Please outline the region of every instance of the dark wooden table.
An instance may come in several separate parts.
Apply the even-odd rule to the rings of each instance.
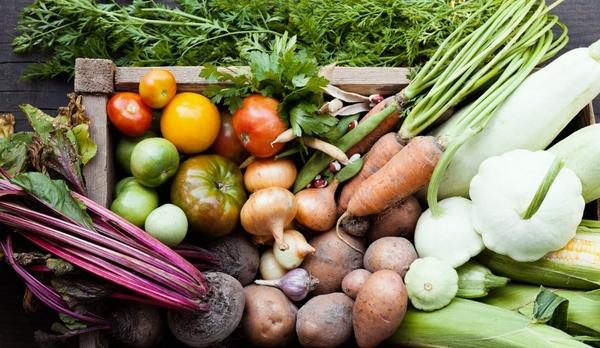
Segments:
[[[23,81],[19,78],[27,63],[35,61],[39,56],[17,56],[12,53],[11,42],[15,34],[14,28],[21,9],[32,2],[31,0],[0,0],[0,13],[2,13],[3,21],[0,27],[0,92],[0,113],[7,112],[15,113],[18,117],[18,128],[22,128],[24,123],[17,110],[18,105],[22,103],[29,103],[48,111],[52,112],[66,101],[66,93],[72,89],[72,81],[57,80],[49,81]],[[28,315],[24,313],[21,306],[23,286],[18,278],[5,265],[0,263],[0,347],[7,348],[20,348],[35,347],[33,340],[33,333],[36,328],[48,328],[48,316],[43,313],[32,315]],[[570,32],[570,42],[567,49],[589,45],[600,38],[600,0],[567,0],[554,11],[569,28]],[[595,100],[596,119],[600,121],[600,97]],[[172,0],[161,1],[172,3]]]

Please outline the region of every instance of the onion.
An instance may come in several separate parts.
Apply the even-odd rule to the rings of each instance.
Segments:
[[[288,189],[292,186],[296,178],[297,172],[295,164],[289,159],[258,159],[249,164],[244,174],[244,182],[246,189],[250,192],[255,192],[261,189],[272,187],[280,187]]]
[[[334,227],[337,217],[337,208],[335,198],[335,193],[339,183],[335,180],[325,188],[310,188],[302,190],[296,194],[296,200],[298,204],[298,211],[295,218],[298,223],[312,230],[322,232],[327,231]]]
[[[289,247],[283,251],[275,245],[273,248],[274,257],[280,265],[289,270],[298,267],[309,253],[315,252],[315,249],[309,244],[301,233],[295,230],[286,230],[284,233],[284,241]]]
[[[272,249],[268,249],[261,255],[259,269],[262,279],[269,280],[273,280],[282,278],[286,274],[287,270],[281,265],[276,260]]]
[[[240,218],[243,228],[248,232],[257,236],[267,236],[272,235],[275,240],[276,247],[284,250],[288,248],[283,238],[284,228],[294,220],[298,207],[295,197],[290,191],[279,187],[271,187],[257,191],[251,195],[241,209]]]

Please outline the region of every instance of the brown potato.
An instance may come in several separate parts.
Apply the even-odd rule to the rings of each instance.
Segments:
[[[301,267],[307,270],[311,275],[319,280],[318,286],[311,294],[316,295],[325,294],[340,291],[342,280],[344,276],[354,270],[362,267],[363,261],[363,255],[359,252],[353,249],[341,240],[334,229],[310,239],[308,243],[317,250],[306,257]],[[340,231],[345,240],[346,240],[361,251],[365,250],[364,243],[359,239]]]
[[[369,271],[374,272],[385,269],[395,271],[403,277],[409,269],[410,265],[418,256],[416,251],[411,242],[404,238],[400,237],[383,237],[372,243],[367,250],[364,256],[364,268]]]
[[[422,209],[417,199],[413,196],[410,196],[405,199],[396,203],[380,213],[373,216],[371,220],[371,225],[367,234],[369,244],[378,239],[389,236],[394,236],[403,237],[409,239],[413,238],[418,219],[422,212]]]
[[[283,292],[276,288],[267,286],[249,285],[244,288],[244,292],[246,297],[246,304],[242,321],[242,326],[244,335],[252,345],[267,347],[280,347],[290,343],[295,338],[295,328],[297,309],[295,305],[289,301]]]
[[[366,281],[372,273],[370,271],[363,269],[356,269],[345,276],[342,281],[342,289],[344,293],[353,299],[355,299],[358,293]]]
[[[405,286],[399,274],[393,271],[387,270],[382,270],[374,273],[370,276],[358,294],[353,309],[353,327],[356,340],[359,347],[364,348],[375,347],[395,333],[404,318],[407,308],[407,294]]]
[[[339,292],[325,295],[320,295],[313,298],[307,302],[299,309],[296,324],[296,332],[302,346],[309,347],[320,347],[322,348],[339,346],[348,341],[352,335],[352,310],[354,301],[344,294]]]

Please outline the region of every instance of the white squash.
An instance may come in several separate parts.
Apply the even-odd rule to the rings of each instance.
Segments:
[[[458,290],[458,273],[446,262],[433,257],[426,257],[415,260],[411,265],[405,277],[405,282],[409,299],[415,308],[425,311],[433,311],[444,307],[449,304],[456,295]]]
[[[545,67],[529,76],[501,106],[483,130],[465,143],[457,152],[446,171],[439,188],[438,199],[454,196],[468,196],[470,182],[482,161],[491,156],[498,155],[514,149],[540,150],[545,149],[560,132],[584,106],[591,102],[600,92],[600,40],[587,48],[578,48],[567,52]],[[462,114],[459,112],[446,123],[432,133],[437,136],[455,138],[457,134],[452,134],[452,124],[457,123]]]
[[[455,268],[464,264],[472,257],[478,254],[485,248],[480,234],[476,232],[473,226],[471,217],[472,213],[472,202],[466,198],[460,197],[452,197],[440,201],[439,205],[442,211],[442,215],[434,216],[429,208],[420,216],[416,226],[414,238],[415,246],[419,257],[426,257],[431,256],[447,262]]]
[[[596,124],[578,130],[547,150],[561,159],[566,167],[574,171],[581,181],[583,189],[583,195],[586,203],[596,200],[600,198],[600,124]]]
[[[578,225],[581,221],[585,204],[582,194],[582,184],[573,171],[567,168],[561,168],[549,187],[539,206],[530,218],[524,216],[547,174],[555,162],[556,156],[546,151],[513,150],[500,156],[490,157],[482,163],[477,174],[471,182],[470,194],[473,202],[473,226],[482,236],[483,242],[487,248],[499,254],[506,255],[517,261],[527,262],[538,260],[547,253],[564,247],[574,236]]]

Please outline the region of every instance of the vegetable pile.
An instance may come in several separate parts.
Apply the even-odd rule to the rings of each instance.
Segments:
[[[62,338],[93,330],[109,330],[122,341],[117,320],[78,301],[68,301],[76,284],[113,306],[117,300],[144,311],[168,310],[166,324],[157,318],[147,347],[172,338],[190,347],[226,345],[334,347],[355,344],[362,348],[383,345],[465,347],[590,347],[600,341],[600,221],[584,219],[585,204],[600,198],[600,126],[587,126],[557,142],[559,134],[583,107],[600,93],[600,42],[568,52],[535,71],[567,44],[567,28],[548,11],[561,3],[532,0],[451,2],[452,12],[442,12],[444,1],[418,2],[401,16],[417,16],[428,8],[434,25],[459,20],[442,38],[422,37],[427,47],[435,41],[436,51],[406,52],[431,58],[414,72],[409,85],[394,95],[359,95],[331,85],[325,76],[336,66],[319,67],[324,61],[345,56],[346,41],[333,53],[318,40],[306,41],[311,33],[292,20],[267,17],[261,25],[281,33],[239,37],[266,28],[247,24],[260,13],[213,1],[191,12],[192,6],[181,1],[182,10],[172,10],[142,1],[120,11],[117,5],[97,5],[84,0],[77,0],[79,8],[54,0],[45,9],[37,1],[22,20],[26,24],[34,14],[64,7],[67,15],[105,14],[100,26],[120,19],[130,29],[143,22],[132,35],[182,35],[178,22],[187,24],[186,36],[203,30],[189,23],[218,24],[235,8],[240,26],[221,31],[219,44],[237,50],[228,61],[206,54],[197,73],[211,83],[201,94],[178,91],[175,74],[168,69],[152,68],[141,78],[138,92],[115,92],[106,108],[119,137],[114,150],[119,166],[111,212],[86,199],[70,171],[18,157],[47,132],[45,127],[34,126],[34,133],[9,135],[0,151],[4,178],[0,182],[0,222],[8,228],[1,243],[5,257],[36,297],[62,314]],[[316,14],[331,4],[299,1],[281,15],[296,19],[297,11],[314,6],[305,26],[321,17],[325,41],[328,23],[347,7],[349,16],[367,3],[376,14],[380,6],[403,9],[407,2],[377,4],[362,0],[332,8],[327,19]],[[401,64],[383,48],[374,62],[371,49],[351,64]],[[66,142],[82,163],[89,138],[75,136],[78,142]],[[177,61],[187,61],[207,48],[201,36]],[[138,41],[115,48],[128,64],[137,63],[130,55]],[[80,133],[74,121],[64,125],[67,140]],[[35,116],[31,122],[57,123],[62,117]],[[63,23],[67,28],[76,23],[66,15]],[[47,156],[43,163],[60,160],[62,156]],[[247,67],[221,67],[230,61]],[[277,15],[281,1],[269,5]],[[56,339],[56,333],[43,335],[44,340]],[[36,250],[18,253],[14,246]],[[50,152],[55,144],[41,141]],[[216,18],[214,8],[223,9]]]

